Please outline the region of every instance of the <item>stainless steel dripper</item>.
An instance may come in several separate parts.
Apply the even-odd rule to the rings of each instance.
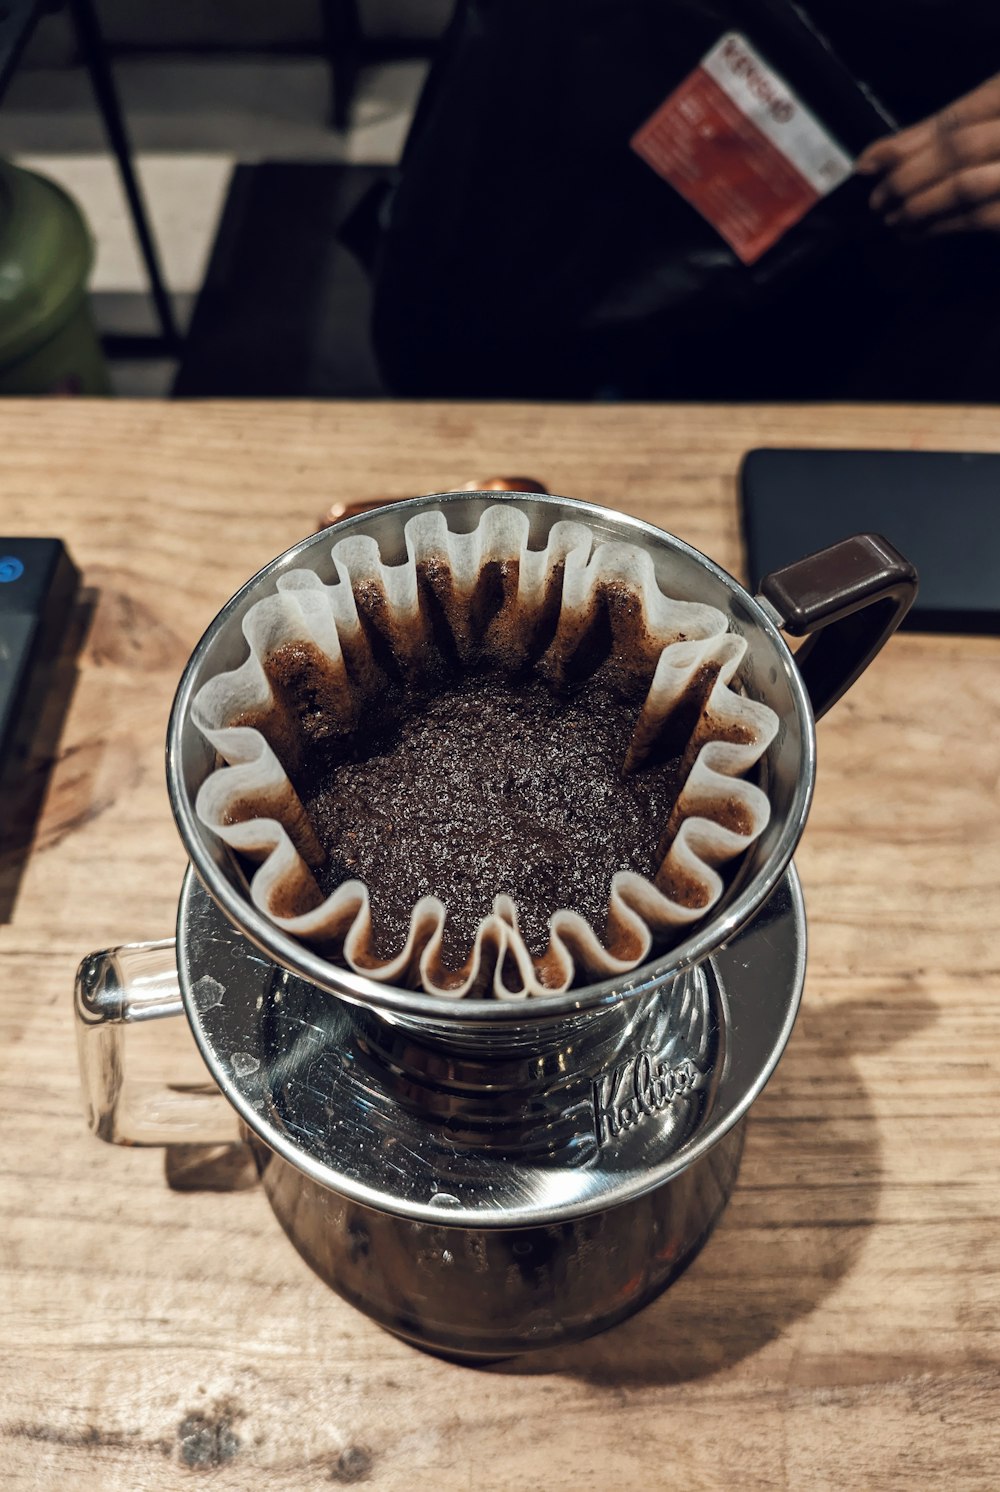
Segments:
[[[767,578],[756,598],[699,552],[640,520],[568,499],[510,493],[531,521],[533,543],[543,543],[552,523],[569,516],[601,536],[647,547],[665,593],[718,606],[748,643],[741,686],[776,710],[782,725],[762,764],[772,821],[746,855],[721,904],[678,945],[624,978],[524,1002],[442,999],[377,983],[336,965],[281,932],[252,906],[239,864],[194,815],[194,796],[214,760],[190,718],[190,700],[205,679],[243,658],[242,616],[279,574],[303,564],[332,579],[328,535],[308,538],[266,567],[225,606],[197,646],[181,680],[169,727],[167,765],[172,808],[192,862],[181,893],[176,939],[93,954],[80,965],[76,996],[82,1072],[90,1126],[108,1141],[150,1144],[240,1137],[252,1148],[267,1197],[289,1237],[324,1280],[380,1323],[418,1345],[467,1361],[494,1358],[589,1335],[636,1311],[674,1278],[706,1239],[736,1183],[746,1114],[784,1050],[800,1000],[805,966],[805,918],[791,857],[805,824],[815,778],[815,721],[850,685],[895,629],[916,591],[913,569],[878,536],[858,536]],[[128,1078],[124,1035],[130,1023],[185,1013],[208,1072],[194,1090],[139,1090]],[[440,506],[452,527],[472,528],[498,493],[423,497],[364,514],[337,527],[373,535],[388,563],[401,559],[403,524],[422,507]],[[793,659],[779,629],[809,634]]]

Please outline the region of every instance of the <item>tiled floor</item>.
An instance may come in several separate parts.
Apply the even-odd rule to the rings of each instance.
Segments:
[[[341,161],[356,164],[392,164],[398,159],[427,68],[422,62],[402,61],[365,69],[358,83],[351,130],[340,136],[328,127],[329,77],[325,64],[317,59],[125,60],[115,64],[115,73],[168,286],[175,297],[179,319],[185,321],[202,280],[235,164],[264,160]],[[114,163],[108,152],[85,72],[77,69],[24,70],[13,79],[0,112],[0,154],[60,182],[81,205],[96,240],[96,258],[91,282],[100,329],[120,333],[153,329],[144,273]],[[165,395],[173,379],[174,364],[127,361],[112,368],[116,392],[143,395]]]
[[[288,158],[344,160],[359,163],[381,163],[397,159],[427,67],[422,61],[398,61],[366,69],[359,80],[350,131],[341,137],[328,128],[329,76],[325,63],[318,59],[261,58],[221,60],[126,59],[115,62],[115,78],[137,152],[231,154],[243,160]],[[93,107],[87,75],[80,69],[21,71],[10,84],[0,115],[0,150],[6,154],[93,154],[106,148],[100,121]]]

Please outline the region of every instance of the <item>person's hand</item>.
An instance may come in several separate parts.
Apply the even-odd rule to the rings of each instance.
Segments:
[[[936,234],[967,231],[1000,232],[1000,75],[995,76],[925,121],[873,143],[857,159],[855,171],[881,178],[870,198],[870,205],[890,226]]]

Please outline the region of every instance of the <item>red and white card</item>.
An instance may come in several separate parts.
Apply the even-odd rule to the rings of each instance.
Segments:
[[[745,265],[753,264],[819,201],[852,174],[853,161],[815,116],[742,35],[727,32],[633,137],[630,146],[717,230]]]

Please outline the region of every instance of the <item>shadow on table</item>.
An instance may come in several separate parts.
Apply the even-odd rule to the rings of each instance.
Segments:
[[[731,1366],[761,1349],[798,1319],[812,1312],[850,1271],[864,1246],[866,1231],[876,1220],[880,1188],[877,1120],[852,1058],[919,1031],[936,1017],[931,1003],[911,1004],[887,1014],[884,1007],[858,1002],[828,1007],[804,1005],[795,1035],[771,1082],[752,1110],[740,1177],[727,1213],[688,1273],[656,1301],[621,1326],[585,1342],[494,1365],[486,1371],[507,1374],[568,1374],[601,1385],[673,1384],[700,1378]]]

